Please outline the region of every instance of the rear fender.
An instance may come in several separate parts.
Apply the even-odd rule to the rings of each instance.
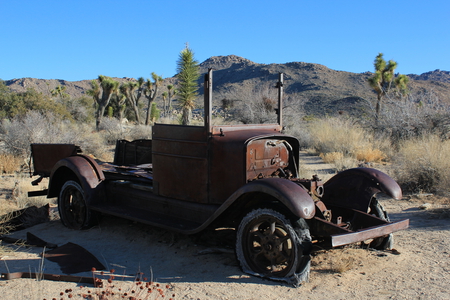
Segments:
[[[400,186],[390,177],[386,174],[378,170],[370,168],[356,168],[352,169],[346,170],[334,176],[324,184],[324,194],[321,200],[327,205],[333,205],[346,208],[354,209],[366,212],[370,204],[371,199],[378,193],[382,192],[391,197],[398,200],[402,198],[402,192]]]
[[[50,177],[49,189],[47,197],[50,198],[58,196],[63,185],[67,180],[75,180],[79,182],[86,194],[86,199],[89,204],[96,195],[97,197],[101,184],[105,178],[103,173],[98,164],[90,157],[83,155],[77,155],[65,158],[57,162],[53,168]]]
[[[269,195],[280,202],[290,211],[296,216],[306,219],[310,219],[314,217],[315,213],[315,206],[314,201],[306,191],[300,186],[290,180],[279,178],[267,178],[265,179],[255,180],[245,185],[239,189],[230,197],[227,200],[221,207],[221,209],[225,209],[235,202],[243,196],[254,193],[261,193]]]

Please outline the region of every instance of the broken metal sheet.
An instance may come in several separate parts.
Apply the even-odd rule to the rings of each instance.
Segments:
[[[62,272],[66,274],[71,274],[91,271],[93,267],[98,270],[105,270],[105,267],[99,262],[97,258],[84,248],[76,244],[70,242],[53,250],[43,253],[43,256],[49,260],[57,263],[60,267]]]
[[[88,277],[76,276],[66,275],[44,274],[40,273],[22,272],[16,272],[14,273],[2,273],[0,278],[7,280],[17,279],[24,278],[35,278],[56,281],[60,281],[80,283],[92,284],[96,287],[102,288],[103,284],[101,279],[93,277]]]

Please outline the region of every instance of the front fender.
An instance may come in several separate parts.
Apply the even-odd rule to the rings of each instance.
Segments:
[[[322,200],[326,205],[329,204],[347,208],[356,209],[362,211],[367,211],[371,200],[377,193],[382,192],[391,197],[398,200],[402,198],[402,192],[400,187],[395,180],[394,180],[386,174],[378,170],[370,168],[355,168],[353,169],[346,170],[334,176],[324,184],[324,193]]]
[[[62,159],[56,163],[51,172],[49,185],[48,198],[57,197],[63,184],[68,180],[76,180],[80,183],[88,198],[91,196],[90,192],[97,188],[100,183],[105,179],[103,172],[97,163],[90,157],[83,155],[75,155],[77,156],[72,156]]]
[[[315,206],[314,201],[306,191],[299,185],[289,180],[280,178],[268,178],[264,179],[256,180],[245,185],[239,189],[229,197],[223,206],[229,206],[243,195],[257,192],[269,195],[276,199],[286,206],[295,216],[307,219],[313,218],[315,214]]]

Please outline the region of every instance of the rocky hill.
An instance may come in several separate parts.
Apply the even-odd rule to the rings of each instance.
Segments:
[[[339,111],[358,112],[361,105],[364,105],[375,100],[375,94],[366,81],[373,74],[369,72],[355,73],[332,70],[323,65],[303,62],[291,62],[283,64],[258,64],[244,58],[233,55],[211,57],[200,64],[201,73],[206,73],[209,68],[213,68],[214,95],[220,95],[220,99],[237,96],[231,92],[245,88],[249,91],[275,85],[280,72],[284,72],[285,86],[285,93],[287,97],[299,99],[306,103],[306,108],[308,114],[333,114]],[[23,78],[5,81],[12,91],[24,91],[28,88],[33,88],[40,92],[49,94],[58,84],[66,87],[66,92],[73,97],[80,97],[84,95],[86,90],[90,88],[89,80],[71,82],[62,80],[47,80],[28,78]],[[442,102],[450,103],[450,72],[446,71],[436,70],[419,75],[409,74],[410,82],[410,91],[415,92],[422,92],[431,91],[437,95]],[[175,82],[175,78],[165,78],[165,85]],[[116,79],[123,82],[135,79],[129,78]]]

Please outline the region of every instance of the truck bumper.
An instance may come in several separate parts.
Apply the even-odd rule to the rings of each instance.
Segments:
[[[407,220],[403,220],[373,227],[366,228],[351,232],[347,233],[331,235],[331,241],[332,247],[335,247],[364,241],[382,236],[385,236],[397,231],[405,229],[409,227],[409,219],[405,219]]]
[[[332,247],[336,247],[354,243],[361,242],[380,237],[386,236],[394,232],[405,229],[409,227],[409,219],[402,220],[394,222],[383,220],[373,215],[353,209],[354,210],[347,210],[350,214],[351,217],[347,218],[346,221],[339,222],[335,219],[334,222],[330,222],[316,216],[309,222],[311,233],[315,236],[324,238],[326,240],[330,241]]]

